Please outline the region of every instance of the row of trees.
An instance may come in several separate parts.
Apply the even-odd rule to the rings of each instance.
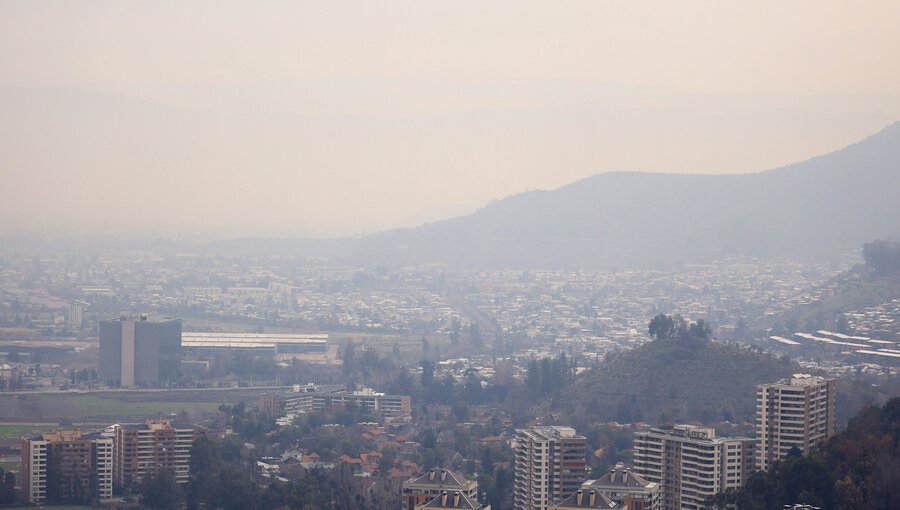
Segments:
[[[526,372],[525,385],[531,395],[536,396],[543,396],[559,392],[573,382],[575,378],[575,367],[563,353],[556,358],[543,358],[539,360],[532,359],[529,363]]]
[[[669,340],[701,342],[707,341],[711,336],[711,328],[709,324],[702,319],[689,323],[680,315],[676,315],[670,316],[660,313],[651,320],[648,327],[648,332],[650,336],[656,340]]]
[[[366,496],[354,487],[355,480],[349,469],[337,468],[329,473],[318,470],[307,471],[302,477],[286,482],[275,480],[262,484],[254,473],[252,456],[234,441],[217,441],[207,436],[194,441],[190,460],[191,480],[185,487],[178,486],[173,472],[164,469],[144,478],[140,486],[141,506],[154,510],[174,510],[178,509],[265,510],[276,508],[284,508],[308,510],[323,510],[331,508],[361,509],[374,502],[372,498],[386,497],[376,489]]]

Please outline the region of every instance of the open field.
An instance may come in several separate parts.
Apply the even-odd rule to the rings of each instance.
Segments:
[[[18,327],[0,327],[0,338],[28,339],[41,337],[43,335],[41,331],[37,329]]]
[[[205,414],[213,412],[223,403],[235,403],[242,400],[249,403],[255,403],[257,396],[266,390],[239,388],[216,391],[119,391],[84,393],[18,393],[0,394],[0,421],[28,423],[33,422],[49,422],[72,423],[140,420],[184,411],[196,414]]]
[[[17,440],[21,437],[36,433],[46,429],[47,425],[29,424],[0,424],[0,443],[12,440]]]

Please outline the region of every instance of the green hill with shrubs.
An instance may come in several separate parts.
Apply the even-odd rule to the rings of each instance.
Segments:
[[[739,422],[754,420],[755,411],[756,385],[788,377],[799,369],[788,361],[745,348],[712,340],[709,327],[703,320],[689,324],[679,317],[670,317],[660,314],[650,324],[650,332],[654,340],[630,351],[610,355],[601,365],[582,375],[557,400],[557,409],[565,415],[576,416],[589,413],[593,421],[617,421],[627,423],[642,421],[658,424],[668,422],[712,422],[720,420]]]

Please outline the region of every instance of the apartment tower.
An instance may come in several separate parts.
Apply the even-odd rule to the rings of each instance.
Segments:
[[[90,503],[96,500],[108,500],[112,498],[113,460],[113,439],[94,434],[82,436],[80,429],[70,430],[59,430],[30,438],[23,438],[21,454],[21,486],[24,497],[33,504]]]
[[[634,445],[634,471],[645,480],[660,485],[660,510],[700,510],[706,497],[734,488],[742,487],[753,466],[754,439],[740,437],[726,438],[716,437],[714,429],[687,425],[677,425],[670,429],[656,428],[635,432]]]
[[[774,383],[757,386],[757,437],[756,468],[762,470],[768,470],[772,463],[783,459],[792,448],[796,447],[805,452],[811,448],[822,443],[834,434],[835,420],[835,380],[807,374],[794,374],[790,380],[782,380]]]
[[[586,438],[577,434],[572,427],[540,426],[516,430],[514,504],[515,510],[544,510],[574,493],[580,488],[586,477]]]
[[[170,420],[160,419],[138,424],[113,425],[108,430],[115,439],[114,455],[115,459],[114,481],[117,487],[132,485],[140,482],[143,477],[160,469],[167,469],[173,472],[178,483],[185,483],[189,481],[190,454],[194,440],[205,434],[206,428],[176,428]]]

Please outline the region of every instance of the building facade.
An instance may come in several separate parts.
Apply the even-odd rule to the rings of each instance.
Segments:
[[[444,498],[444,504],[448,501],[452,504],[460,504],[467,505],[473,502],[477,502],[477,481],[469,480],[458,473],[447,469],[434,468],[416,478],[403,482],[401,488],[401,510],[415,510],[438,499],[437,504],[441,502],[440,496],[457,494],[462,496],[462,500],[458,497]],[[461,505],[453,508],[463,508]]]
[[[620,502],[614,501],[592,489],[586,488],[578,489],[578,490],[563,501],[557,502],[548,507],[548,510],[570,510],[593,509],[616,510],[631,510],[627,507],[623,506]]]
[[[281,416],[285,414],[296,414],[328,411],[348,405],[355,405],[360,408],[385,417],[395,417],[409,415],[411,411],[411,397],[402,395],[387,395],[383,393],[376,392],[369,388],[351,392],[346,391],[345,386],[333,385],[296,385],[292,391],[282,393],[261,395],[259,399],[259,409],[273,416]]]
[[[198,332],[184,332],[182,336],[182,349],[196,353],[204,353],[242,350],[270,354],[311,353],[326,353],[328,349],[328,334],[292,334],[220,333]]]
[[[83,436],[79,429],[55,431],[30,438],[23,438],[21,456],[21,486],[24,497],[33,504],[59,503],[87,503],[112,499],[113,477],[113,439],[94,434]]]
[[[581,486],[582,494],[590,499],[591,491],[615,503],[617,507],[626,508],[630,510],[660,510],[660,488],[658,483],[649,481],[637,474],[632,470],[625,467],[623,463],[617,463],[615,467],[611,469],[601,477],[595,480],[588,480]]]
[[[443,509],[472,510],[490,510],[491,506],[482,504],[472,497],[467,496],[465,492],[456,490],[444,491],[438,496],[434,498],[429,502],[420,504],[415,507],[416,510]]]
[[[782,380],[775,383],[757,386],[757,442],[756,469],[768,470],[772,463],[783,459],[794,446],[805,452],[834,435],[835,419],[835,380],[807,374],[794,374],[790,380]]]
[[[570,427],[543,426],[516,430],[515,450],[514,509],[519,510],[543,510],[549,508],[552,503],[563,500],[578,490],[586,478],[586,439]]]
[[[114,482],[117,487],[129,486],[140,482],[144,476],[162,469],[167,469],[173,472],[178,483],[185,483],[189,481],[190,473],[190,453],[194,441],[206,433],[206,429],[197,427],[179,428],[173,426],[170,420],[160,419],[139,424],[113,425],[108,430],[114,438]]]
[[[671,429],[655,428],[636,432],[634,442],[634,471],[645,480],[659,484],[660,491],[660,510],[698,510],[703,508],[703,501],[708,497],[728,489],[742,487],[753,467],[755,440],[748,438],[730,437],[716,437],[715,429],[686,425],[677,425]]]
[[[176,377],[181,357],[181,319],[177,319],[155,316],[140,315],[133,317],[124,316],[114,319],[100,322],[100,377],[112,386],[132,387],[137,386],[157,386],[161,383]]]

